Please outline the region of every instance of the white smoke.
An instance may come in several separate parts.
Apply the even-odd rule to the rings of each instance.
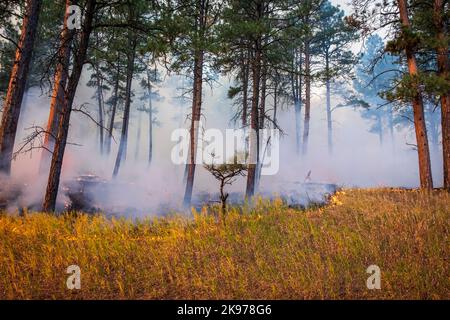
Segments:
[[[331,156],[328,152],[324,89],[320,87],[313,90],[309,148],[307,156],[297,156],[295,149],[295,120],[293,106],[279,111],[279,123],[285,134],[281,139],[279,172],[273,176],[262,176],[260,189],[277,193],[285,185],[304,181],[310,172],[311,181],[337,184],[343,186],[370,187],[389,186],[418,187],[418,175],[417,152],[405,143],[415,141],[406,131],[396,131],[394,144],[388,141],[381,147],[376,135],[368,132],[369,125],[354,108],[340,108],[333,112],[333,130],[334,152]],[[134,81],[134,95],[130,123],[127,158],[120,170],[117,182],[124,187],[116,188],[106,201],[115,201],[122,207],[142,208],[142,214],[148,214],[167,203],[176,208],[181,203],[184,190],[183,178],[185,166],[172,164],[170,155],[175,143],[170,140],[172,131],[181,127],[189,128],[190,101],[181,106],[179,101],[174,98],[181,93],[176,89],[181,86],[181,77],[171,76],[161,83],[159,91],[163,99],[154,102],[154,106],[159,110],[157,116],[162,125],[153,129],[153,160],[150,167],[147,162],[148,146],[148,118],[142,114],[140,144],[136,143],[139,113],[138,109],[144,102],[139,99],[142,90],[138,85],[138,80]],[[84,174],[93,174],[107,181],[111,180],[120,134],[119,130],[115,130],[110,156],[99,154],[98,127],[86,115],[74,112],[72,116],[69,134],[69,143],[65,153],[61,186],[67,181]],[[41,204],[45,192],[47,173],[40,176],[38,172],[41,151],[34,150],[26,154],[20,154],[13,163],[12,174],[15,183],[24,186],[22,194],[10,209],[17,207],[35,206]],[[225,78],[220,78],[219,85],[215,85],[212,90],[204,85],[203,127],[220,129],[233,128],[231,121],[235,108],[226,96],[230,82]],[[36,87],[26,92],[16,140],[16,151],[29,132],[26,128],[46,125],[49,108],[49,98]],[[88,77],[84,74],[78,88],[75,105],[87,103],[87,109],[94,118],[98,114],[93,89],[84,85]],[[194,188],[194,193],[218,191],[218,182],[201,166],[197,166]],[[435,149],[432,156],[435,185],[441,184],[442,173],[440,151]],[[228,191],[241,192],[245,191],[245,178],[241,178],[229,187]],[[67,200],[61,190],[58,199],[60,209]],[[333,105],[339,104],[339,97],[333,97]],[[120,111],[116,120],[121,121]],[[136,159],[136,147],[139,151]]]

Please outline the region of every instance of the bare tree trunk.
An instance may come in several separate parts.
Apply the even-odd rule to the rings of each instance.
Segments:
[[[261,100],[259,110],[259,127],[260,129],[264,129],[265,119],[265,112],[266,98],[267,78],[267,64],[265,59],[263,56],[262,60],[261,79]]]
[[[151,86],[149,70],[147,70],[147,82],[149,85],[147,89],[148,99],[148,106],[149,126],[149,146],[148,161],[148,165],[150,165],[152,161],[153,141],[153,117],[152,96],[152,86]],[[155,68],[155,77],[156,75],[156,66]]]
[[[102,86],[103,86],[100,74],[99,66],[96,66],[96,81],[97,89],[98,111],[98,118],[99,126],[98,124],[99,136],[99,140],[100,154],[103,154],[104,138],[104,123],[103,116],[104,112],[103,101],[104,100],[103,95],[103,90]]]
[[[242,77],[242,93],[243,97],[242,106],[243,110],[242,111],[242,125],[244,129],[247,125],[247,121],[248,113],[247,115],[248,107],[248,89],[249,73],[249,69],[248,56],[244,58],[244,54],[241,61]],[[248,55],[248,51],[247,54]]]
[[[190,144],[189,157],[187,167],[187,173],[186,186],[183,201],[184,206],[189,206],[191,203],[195,173],[196,163],[197,142],[199,131],[199,127],[198,127],[201,115],[203,78],[204,56],[204,50],[201,48],[196,48],[194,54],[194,72],[193,95],[191,120],[190,137]],[[195,28],[198,35],[202,38],[206,30],[207,13],[209,1],[199,0],[197,4],[198,15]]]
[[[259,111],[259,121],[258,125],[259,129],[258,139],[258,147],[265,142],[263,141],[259,142],[261,138],[260,133],[264,129],[265,123],[266,98],[267,82],[267,64],[265,59],[263,56],[262,60],[261,75],[261,95]],[[262,161],[260,153],[262,148],[258,148],[258,163],[256,173],[255,186],[255,190],[258,190],[260,182],[261,177],[262,165]]]
[[[141,136],[141,132],[142,116],[140,111],[138,114],[138,125],[136,141],[135,150],[135,160],[137,161],[139,157],[140,146]]]
[[[250,198],[254,195],[256,182],[257,168],[259,164],[259,138],[258,111],[260,83],[261,69],[261,57],[260,40],[257,40],[255,46],[255,56],[252,62],[252,85],[253,85],[251,113],[251,127],[252,131],[250,134],[250,150],[246,190],[246,197]]]
[[[302,94],[302,79],[301,75],[302,69],[302,48],[298,49],[300,50],[294,49],[293,58],[293,65],[292,67],[294,71],[293,76],[292,74],[291,84],[293,92],[294,105],[295,113],[296,141],[296,152],[299,156],[301,149],[301,139],[302,135],[301,128],[301,118],[302,100],[301,102]]]
[[[326,79],[326,102],[327,124],[327,132],[328,148],[328,152],[330,155],[333,154],[333,143],[332,122],[331,100],[331,90],[329,60],[329,54],[327,50],[325,57]]]
[[[69,30],[67,27],[67,22],[70,12],[67,11],[72,2],[68,0],[66,2],[66,9],[64,19],[64,26],[61,34],[60,45],[58,52],[58,62],[56,67],[49,114],[48,121],[44,138],[43,147],[40,163],[39,172],[42,173],[47,172],[50,166],[51,159],[51,155],[50,151],[53,151],[55,141],[58,131],[58,126],[62,108],[64,101],[64,95],[69,69],[71,44],[74,33],[74,30]]]
[[[225,219],[226,211],[226,202],[229,194],[224,192],[225,182],[224,180],[221,180],[220,187],[220,191],[221,209],[223,219]]]
[[[126,160],[127,147],[128,143],[128,131],[130,114],[131,100],[132,82],[134,71],[136,49],[137,41],[136,37],[130,34],[129,37],[128,49],[127,58],[127,69],[124,111],[122,126],[120,143],[116,159],[113,173],[113,177],[116,177],[118,175],[122,161]]]
[[[115,80],[113,97],[113,101],[111,113],[106,140],[106,154],[110,154],[113,135],[114,124],[116,115],[119,97],[120,74],[120,61],[119,56],[118,54],[117,65],[117,76]]]
[[[150,104],[149,115],[149,149],[148,160],[148,164],[150,165],[152,161],[153,147],[153,112],[152,107]]]
[[[277,120],[278,102],[278,94],[279,80],[278,75],[277,75],[275,80],[274,87],[273,113],[273,119],[274,127],[278,126],[277,125]]]
[[[189,206],[191,202],[193,190],[196,162],[196,156],[199,128],[198,127],[201,115],[202,96],[203,74],[203,68],[204,54],[203,50],[197,50],[194,63],[194,87],[193,92],[192,113],[191,117],[190,140],[189,161],[187,165],[187,175],[185,193],[183,202],[185,206]]]
[[[67,88],[65,92],[65,97],[58,128],[58,133],[53,154],[45,197],[43,205],[43,210],[49,212],[54,211],[58,192],[61,172],[68,133],[73,101],[86,57],[86,53],[89,45],[89,40],[92,29],[92,23],[96,4],[96,0],[88,0],[85,12],[84,28],[82,32],[78,49],[74,57],[74,65],[70,76],[68,82]]]
[[[412,103],[413,105],[415,129],[418,152],[419,165],[420,183],[421,189],[431,190],[433,187],[433,181],[432,177],[430,157],[427,133],[424,115],[423,101],[418,84],[413,84],[413,88],[416,93]],[[406,55],[408,66],[410,76],[414,79],[418,77],[418,69],[413,49],[407,45],[406,51]],[[408,14],[406,0],[398,0],[398,4],[401,23],[404,29],[408,30],[410,28],[410,24]]]
[[[434,0],[434,24],[437,31],[437,38],[439,45],[437,51],[438,75],[448,82],[449,74],[448,47],[444,44],[447,44],[445,40],[446,36],[445,27],[443,19],[444,11],[444,0]],[[441,108],[441,122],[442,138],[443,160],[443,172],[444,188],[450,191],[450,93],[448,93],[440,96]]]
[[[309,133],[310,119],[311,97],[311,83],[310,52],[310,45],[308,40],[305,44],[305,111],[304,122],[303,145],[303,155],[306,155],[308,150]]]
[[[10,174],[15,139],[20,112],[31,60],[34,42],[36,36],[40,10],[42,0],[26,0],[26,11],[22,23],[21,34],[15,56],[14,64],[12,68],[7,93],[3,105],[3,112],[0,130],[0,171],[6,174]]]

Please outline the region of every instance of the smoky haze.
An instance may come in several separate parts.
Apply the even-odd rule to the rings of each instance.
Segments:
[[[296,155],[294,107],[288,102],[278,113],[278,121],[283,133],[280,143],[280,167],[277,175],[261,177],[260,190],[276,193],[286,186],[296,186],[292,183],[304,182],[307,177],[309,181],[335,184],[346,187],[417,187],[419,183],[416,151],[410,146],[416,142],[412,131],[395,129],[393,142],[388,139],[381,145],[377,135],[369,132],[369,122],[361,117],[359,110],[351,107],[339,108],[333,111],[333,130],[334,152],[330,156],[327,145],[327,126],[325,110],[325,92],[323,87],[314,87],[312,101],[309,148],[307,156]],[[153,101],[153,106],[158,109],[157,117],[161,125],[153,128],[153,162],[148,166],[148,117],[137,109],[146,102],[139,99],[142,93],[138,80],[133,81],[134,95],[130,120],[127,155],[116,181],[117,186],[107,199],[99,199],[122,207],[142,208],[138,215],[148,215],[156,213],[161,206],[177,208],[181,205],[184,189],[183,177],[185,165],[174,165],[171,160],[171,151],[177,143],[171,141],[171,132],[177,128],[189,128],[190,101],[177,100],[183,81],[181,76],[167,76],[158,87],[161,99]],[[111,180],[120,137],[120,129],[115,128],[110,156],[99,154],[98,126],[85,115],[74,111],[71,120],[69,138],[63,165],[62,184],[81,175],[90,174],[95,175],[107,181]],[[13,212],[19,207],[41,205],[49,173],[39,175],[39,163],[42,150],[36,149],[30,152],[19,155],[13,163],[12,172],[15,183],[24,186],[21,197],[8,209]],[[239,123],[235,125],[231,120],[236,109],[231,100],[226,97],[230,83],[228,78],[220,78],[219,83],[212,88],[205,85],[202,123],[205,129],[215,128],[223,131],[228,128],[239,128]],[[15,150],[19,148],[24,138],[31,133],[29,128],[35,126],[45,127],[49,111],[50,99],[38,88],[32,88],[26,94],[20,120]],[[94,117],[98,116],[94,89],[85,86],[88,78],[85,71],[80,82],[74,107],[86,104],[86,110]],[[218,192],[218,183],[202,166],[197,166],[193,193]],[[440,151],[431,149],[435,185],[441,185],[442,169]],[[245,177],[241,177],[232,186],[228,186],[227,191],[245,192]],[[68,200],[63,190],[59,191],[57,206],[61,209]],[[341,98],[337,94],[331,98],[333,107],[341,102]],[[123,114],[119,113],[117,123],[121,122]],[[136,137],[140,127],[140,140]]]

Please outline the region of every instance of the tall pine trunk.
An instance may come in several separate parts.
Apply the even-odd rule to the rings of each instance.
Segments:
[[[68,83],[64,98],[64,103],[61,112],[58,128],[58,133],[52,158],[47,187],[43,205],[43,210],[49,212],[54,211],[58,192],[62,167],[65,149],[67,141],[72,106],[78,84],[86,57],[87,50],[89,45],[89,41],[92,30],[92,23],[96,4],[96,0],[88,0],[85,12],[85,19],[77,51],[74,56],[74,64]]]
[[[188,161],[186,168],[187,172],[185,191],[183,201],[183,206],[188,206],[191,204],[196,166],[196,158],[199,129],[199,124],[201,115],[202,97],[203,78],[204,56],[205,53],[203,48],[196,47],[194,51],[194,73],[193,94],[192,109],[190,133],[190,147]],[[208,1],[200,0],[197,3],[197,14],[195,25],[195,30],[199,38],[203,38],[206,33]]]
[[[415,95],[412,102],[413,106],[415,130],[417,144],[419,165],[420,185],[421,189],[427,190],[431,190],[433,186],[430,157],[427,132],[424,114],[423,101],[419,86],[415,81],[413,84],[413,88]],[[413,49],[408,44],[405,49],[409,73],[414,82],[418,75],[418,67]],[[403,29],[406,31],[410,29],[410,25],[407,8],[406,0],[398,0],[400,19]]]
[[[262,140],[261,133],[264,128],[265,124],[266,101],[267,81],[267,77],[268,67],[265,59],[263,56],[262,60],[261,75],[261,98],[259,110],[259,124],[258,122],[259,131],[258,138]],[[262,168],[263,154],[264,146],[270,141],[261,141],[258,145],[261,149],[258,154],[259,156],[258,160],[258,164],[256,173],[255,190],[259,189],[259,183],[260,183]]]
[[[120,74],[120,57],[118,53],[117,64],[117,69],[113,92],[113,99],[112,106],[111,115],[109,119],[108,132],[106,138],[106,154],[110,154],[113,135],[114,124],[116,115],[119,97]]]
[[[249,72],[249,62],[248,51],[247,51],[241,55],[241,62],[242,84],[242,126],[244,129],[247,125],[248,109],[248,94]]]
[[[447,82],[449,78],[448,46],[446,44],[446,33],[443,19],[444,11],[444,0],[434,0],[434,15],[433,19],[437,34],[438,45],[437,52],[438,74]],[[443,160],[443,174],[444,188],[450,191],[450,94],[448,91],[446,94],[442,94],[440,98],[441,108],[441,122],[442,138]]]
[[[135,160],[138,161],[139,159],[140,144],[141,138],[141,132],[142,116],[140,111],[138,114],[138,126],[136,139],[135,152]]]
[[[259,164],[259,127],[258,122],[259,118],[258,109],[260,90],[261,64],[261,51],[260,47],[261,41],[257,40],[255,44],[255,55],[252,62],[252,87],[253,85],[252,93],[251,118],[251,123],[249,159],[246,190],[246,197],[250,198],[254,195],[256,182],[257,168]]]
[[[104,119],[103,121],[104,115],[104,108],[103,103],[104,99],[103,94],[103,86],[99,68],[98,64],[96,67],[96,81],[97,91],[98,113],[98,122],[99,138],[99,142],[100,154],[103,154],[104,140]]]
[[[192,109],[190,133],[190,144],[189,157],[187,167],[187,175],[185,192],[183,202],[185,206],[189,206],[192,198],[196,164],[196,156],[199,128],[199,123],[201,115],[202,96],[203,76],[203,71],[204,53],[202,49],[197,49],[195,54],[194,63],[194,75],[193,94]]]
[[[306,155],[308,151],[309,134],[310,120],[311,96],[311,73],[310,58],[311,60],[310,51],[310,44],[308,39],[305,44],[305,110],[304,123],[303,144],[302,148],[303,152],[303,155]]]
[[[136,50],[137,41],[136,37],[130,34],[128,43],[127,64],[126,83],[125,98],[124,107],[124,111],[120,141],[117,155],[113,172],[113,177],[116,177],[118,175],[122,161],[126,160],[127,149],[128,143],[128,132],[130,113],[131,103],[131,99],[132,83],[134,71]]]
[[[149,146],[148,161],[148,165],[151,165],[153,154],[153,112],[152,108],[151,99],[149,101],[149,112],[148,110],[149,118]]]
[[[149,135],[149,139],[148,160],[148,165],[150,166],[152,161],[153,149],[153,116],[152,95],[152,87],[150,79],[151,79],[150,74],[150,72],[147,68],[147,80],[148,88],[147,86],[148,104],[148,111],[149,129],[148,133]],[[155,79],[156,77],[157,73],[156,69],[156,65],[155,67]]]
[[[40,10],[42,0],[26,0],[26,11],[22,23],[22,28],[17,50],[16,50],[14,63],[11,72],[7,93],[3,105],[3,111],[0,132],[0,171],[6,174],[10,174],[14,146],[19,117],[29,69],[33,49],[34,41],[36,36]]]
[[[329,53],[327,52],[325,57],[326,67],[325,65],[326,71],[326,102],[327,124],[327,133],[328,147],[328,151],[330,155],[333,153],[333,144],[332,123],[331,98],[331,88],[329,60]]]
[[[58,60],[54,77],[54,81],[50,105],[50,110],[43,144],[43,148],[40,163],[39,172],[42,173],[47,172],[50,166],[51,158],[51,152],[53,152],[55,141],[58,131],[58,126],[64,101],[64,95],[69,69],[71,44],[74,33],[74,29],[70,30],[67,27],[67,21],[71,13],[67,10],[72,2],[67,0],[65,8],[66,8],[63,28],[60,39],[60,46],[58,52]]]
[[[301,151],[301,141],[302,135],[301,126],[302,92],[302,79],[301,75],[302,69],[302,48],[298,49],[294,49],[293,56],[293,64],[292,66],[293,72],[291,76],[291,82],[295,113],[295,121],[296,143],[296,154],[299,155]]]

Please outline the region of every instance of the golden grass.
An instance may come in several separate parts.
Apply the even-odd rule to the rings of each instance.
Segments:
[[[28,214],[23,217],[0,216],[0,299],[98,299],[102,298],[125,299],[344,299],[450,299],[449,248],[449,232],[450,194],[443,192],[424,193],[412,191],[380,189],[375,190],[345,190],[332,197],[330,206],[302,211],[286,208],[278,200],[271,204],[262,202],[254,209],[231,209],[224,222],[218,223],[205,212],[195,214],[193,221],[178,216],[135,223],[124,220],[109,220],[100,216],[68,215],[59,217],[43,214]],[[81,290],[70,291],[66,287],[66,268],[73,263],[81,267]],[[381,268],[381,290],[367,290],[366,285],[366,268],[374,263]]]

